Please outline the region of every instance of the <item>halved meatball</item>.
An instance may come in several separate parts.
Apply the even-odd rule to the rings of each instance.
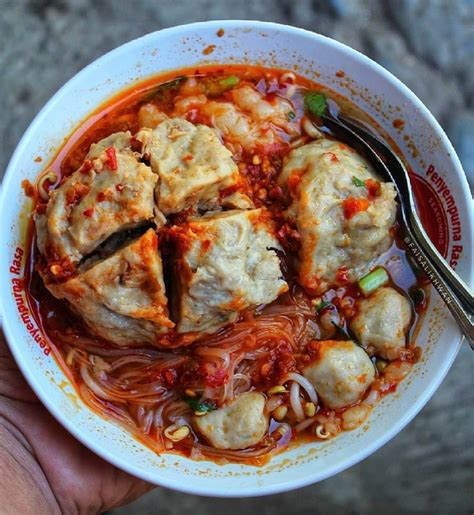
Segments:
[[[131,133],[128,131],[124,132],[117,132],[110,135],[97,142],[92,144],[87,154],[85,159],[93,160],[94,159],[100,158],[101,155],[107,148],[114,147],[116,151],[131,151]]]
[[[152,169],[159,177],[156,189],[156,200],[158,207],[163,214],[177,213],[190,207],[210,208],[218,206],[220,196],[225,197],[241,185],[241,178],[231,154],[219,140],[214,130],[204,125],[195,125],[183,119],[176,118],[163,121],[153,130],[147,128],[139,131],[136,137],[143,143],[143,154],[149,156]]]
[[[168,318],[167,298],[164,285],[161,259],[158,249],[158,240],[155,232],[150,228],[145,234],[77,276],[63,283],[53,283],[47,284],[48,289],[58,298],[68,300],[74,310],[81,316],[93,333],[120,346],[133,346],[139,344],[155,342],[157,333],[165,333],[175,325]]]
[[[367,353],[352,341],[338,341],[329,340],[319,342],[317,358],[302,371],[304,375],[311,383],[328,408],[336,409],[351,405],[358,401],[373,381],[374,377],[374,367]]]
[[[52,192],[45,213],[36,218],[39,251],[51,261],[59,261],[64,258],[75,264],[92,251],[113,233],[138,226],[153,218],[154,214],[153,191],[158,178],[147,165],[139,162],[130,148],[130,133],[117,133],[91,146],[88,157],[80,168],[58,188]]]
[[[296,225],[301,237],[301,246],[297,263],[300,284],[311,293],[319,294],[330,285],[338,282],[339,271],[343,271],[346,278],[352,281],[365,273],[373,261],[390,247],[392,240],[390,229],[395,220],[396,211],[395,192],[393,184],[379,182],[369,164],[352,149],[343,144],[324,138],[294,150],[286,158],[278,183],[286,188],[293,201],[285,215]]]
[[[244,449],[257,444],[264,436],[268,428],[268,417],[264,414],[265,399],[262,394],[255,392],[249,392],[241,395],[227,405],[203,416],[193,416],[193,425],[212,446],[219,449]]]
[[[356,306],[358,313],[350,322],[350,327],[360,344],[367,348],[368,352],[387,359],[395,359],[399,357],[400,350],[406,346],[406,335],[412,316],[411,304],[408,299],[392,288],[384,287],[377,290],[368,298],[358,300]]]
[[[179,285],[177,313],[179,319],[178,332],[212,332],[223,326],[236,320],[239,310],[271,302],[289,288],[282,277],[279,259],[276,252],[280,246],[274,234],[274,228],[268,212],[260,209],[246,211],[231,211],[219,213],[211,213],[200,218],[192,219],[182,226],[175,226],[171,232],[177,244],[179,254],[176,269],[176,281]]]
[[[160,111],[156,105],[152,103],[148,103],[141,106],[138,113],[138,123],[141,128],[149,128],[153,129],[169,117],[164,113],[165,112]]]

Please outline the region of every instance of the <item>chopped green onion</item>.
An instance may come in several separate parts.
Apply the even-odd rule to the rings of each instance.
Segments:
[[[221,95],[225,92],[231,89],[239,83],[240,79],[235,75],[231,75],[220,79],[213,79],[205,82],[207,96],[216,97]]]
[[[353,175],[352,180],[353,184],[358,187],[366,187],[366,186],[365,182],[354,176]]]
[[[229,89],[230,89],[238,84],[240,79],[236,76],[235,75],[231,75],[229,76],[219,80],[219,84],[222,88]]]
[[[185,399],[186,402],[191,408],[194,412],[204,413],[205,412],[209,412],[217,409],[216,404],[212,401],[199,401],[198,399],[189,397]]]
[[[289,111],[287,114],[287,119],[290,121],[295,119],[296,117],[296,113],[293,111]]]
[[[365,296],[369,296],[373,292],[380,287],[386,284],[389,280],[389,276],[385,269],[381,267],[378,267],[365,276],[361,278],[358,282],[360,289]]]
[[[327,307],[331,305],[331,302],[324,300],[323,299],[316,307],[316,311],[319,313]]]
[[[181,85],[185,78],[185,77],[182,76],[177,78],[170,81],[164,83],[159,86],[157,89],[161,91],[169,89],[177,89]]]
[[[324,95],[320,93],[313,91],[308,91],[304,96],[305,108],[313,114],[319,117],[323,116],[325,113],[327,108],[326,99]]]
[[[184,80],[185,80],[185,76],[181,76],[167,82],[161,84],[154,88],[147,94],[142,98],[142,102],[147,102],[152,100],[156,98],[161,99],[165,95],[167,91],[172,91],[180,87]]]

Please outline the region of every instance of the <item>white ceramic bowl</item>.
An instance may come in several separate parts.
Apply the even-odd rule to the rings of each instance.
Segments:
[[[391,135],[418,176],[417,183],[425,198],[428,211],[436,220],[438,243],[457,264],[456,268],[463,278],[472,284],[472,206],[467,183],[458,158],[442,129],[417,97],[386,70],[356,51],[325,37],[299,29],[276,24],[244,21],[215,21],[182,26],[153,33],[119,47],[86,67],[57,92],[36,117],[24,135],[12,158],[4,179],[0,207],[2,218],[0,279],[3,325],[12,351],[23,373],[42,402],[64,427],[94,452],[122,469],[151,482],[185,492],[216,496],[249,496],[275,493],[299,487],[322,480],[362,460],[396,435],[420,410],[436,390],[453,362],[461,343],[460,332],[435,294],[417,341],[423,349],[423,357],[395,394],[387,397],[379,404],[365,426],[342,435],[330,442],[308,444],[279,455],[263,468],[239,465],[218,466],[210,462],[196,462],[174,455],[157,456],[119,427],[91,412],[79,399],[48,349],[50,345],[40,334],[25,301],[20,282],[24,265],[25,219],[31,209],[19,184],[24,178],[33,181],[73,129],[95,108],[115,93],[139,80],[162,71],[211,62],[260,64],[293,69],[350,97]],[[404,130],[394,130],[393,119],[404,119]],[[206,57],[202,51],[210,45],[216,45],[214,52]],[[217,31],[222,28],[225,34],[218,38]],[[42,164],[35,161],[37,156],[42,157]],[[454,256],[461,246],[459,258]]]

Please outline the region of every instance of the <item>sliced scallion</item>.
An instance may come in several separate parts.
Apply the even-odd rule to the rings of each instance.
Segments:
[[[216,404],[212,401],[208,400],[200,401],[195,398],[191,398],[187,397],[185,400],[192,410],[199,413],[203,413],[215,410],[217,409]]]
[[[353,176],[352,179],[353,184],[358,187],[366,187],[366,186],[365,182],[361,180],[355,176]]]
[[[239,83],[239,79],[236,75],[231,75],[229,76],[219,80],[219,84],[222,88],[227,89],[229,89],[235,86]]]
[[[308,91],[304,96],[304,100],[305,108],[313,114],[319,117],[323,116],[326,112],[327,106],[326,99],[324,95],[315,91]]]
[[[319,313],[332,304],[331,303],[331,302],[324,300],[323,299],[316,307],[316,311]]]
[[[363,277],[358,281],[359,287],[362,292],[364,296],[368,296],[380,287],[386,284],[389,280],[389,276],[385,269],[381,267],[377,267],[372,271],[368,274]]]

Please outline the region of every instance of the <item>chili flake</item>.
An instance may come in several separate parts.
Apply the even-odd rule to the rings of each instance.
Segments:
[[[114,171],[118,169],[118,165],[117,160],[116,151],[114,147],[108,147],[105,151],[106,154],[108,158],[108,165],[110,169]]]

